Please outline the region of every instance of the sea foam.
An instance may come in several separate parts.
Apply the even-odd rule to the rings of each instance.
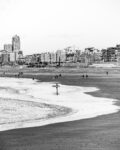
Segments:
[[[64,122],[78,120],[88,118],[96,117],[96,116],[108,114],[117,112],[120,108],[114,103],[118,100],[110,99],[106,98],[94,97],[88,94],[85,93],[100,90],[94,87],[87,87],[71,86],[59,84],[60,85],[59,90],[59,95],[55,95],[55,87],[53,87],[54,83],[39,82],[36,80],[29,79],[5,78],[0,78],[0,131],[11,129],[39,126],[55,123],[62,122]]]

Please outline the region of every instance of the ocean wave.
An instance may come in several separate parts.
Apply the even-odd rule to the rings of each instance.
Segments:
[[[36,80],[28,79],[0,78],[0,131],[12,129],[29,127],[46,125],[47,124],[70,121],[88,118],[95,117],[101,115],[113,113],[117,112],[119,110],[119,106],[115,105],[116,100],[111,99],[94,97],[87,94],[85,93],[88,92],[92,92],[98,90],[100,90],[94,87],[85,88],[85,87],[74,86],[60,85],[59,91],[59,95],[55,95],[55,88],[53,87],[54,83],[49,83],[37,82]]]

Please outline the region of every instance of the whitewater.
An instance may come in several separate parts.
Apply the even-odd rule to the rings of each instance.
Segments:
[[[16,78],[0,78],[0,131],[8,130],[13,129],[30,127],[41,126],[49,124],[57,123],[62,122],[72,121],[89,118],[95,117],[101,115],[109,114],[114,113],[119,111],[119,106],[115,105],[115,104],[117,100],[113,99],[94,97],[85,93],[97,91],[98,89],[94,87],[89,87],[71,86],[59,84],[60,86],[59,91],[60,95],[56,95],[55,91],[55,87],[52,86],[56,83],[50,82],[38,82],[37,80]]]

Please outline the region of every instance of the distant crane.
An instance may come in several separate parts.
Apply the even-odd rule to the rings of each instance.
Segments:
[[[58,89],[60,86],[57,82],[54,86],[53,84],[53,87],[56,87],[56,95],[59,95]]]

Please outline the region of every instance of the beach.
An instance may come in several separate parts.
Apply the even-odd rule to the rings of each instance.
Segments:
[[[106,150],[118,150],[120,146],[120,141],[119,143],[120,135],[120,125],[119,127],[120,121],[120,113],[118,112],[113,114],[98,116],[98,117],[80,120],[53,124],[40,127],[35,127],[19,129],[12,130],[8,131],[4,131],[0,133],[0,149],[7,150],[16,150],[14,149],[22,150],[26,149],[33,150],[46,149],[51,150],[49,149],[55,150],[59,149],[62,150],[62,149],[66,150],[70,149],[70,150],[74,149],[79,150],[91,150],[95,149],[97,150],[101,149]],[[100,90],[92,92],[87,92],[87,94],[97,97],[103,97],[107,98],[116,99],[119,101],[115,104],[119,106],[120,92],[119,93],[120,85],[120,79],[118,75],[111,75],[107,77],[104,75],[99,76],[95,75],[94,76],[90,76],[86,79],[81,78],[78,74],[76,75],[65,75],[58,79],[53,80],[53,76],[47,75],[40,75],[39,77],[40,81],[46,81],[48,82],[53,81],[51,82],[58,80],[61,84],[66,85],[78,86],[91,87],[95,87],[100,89]]]

